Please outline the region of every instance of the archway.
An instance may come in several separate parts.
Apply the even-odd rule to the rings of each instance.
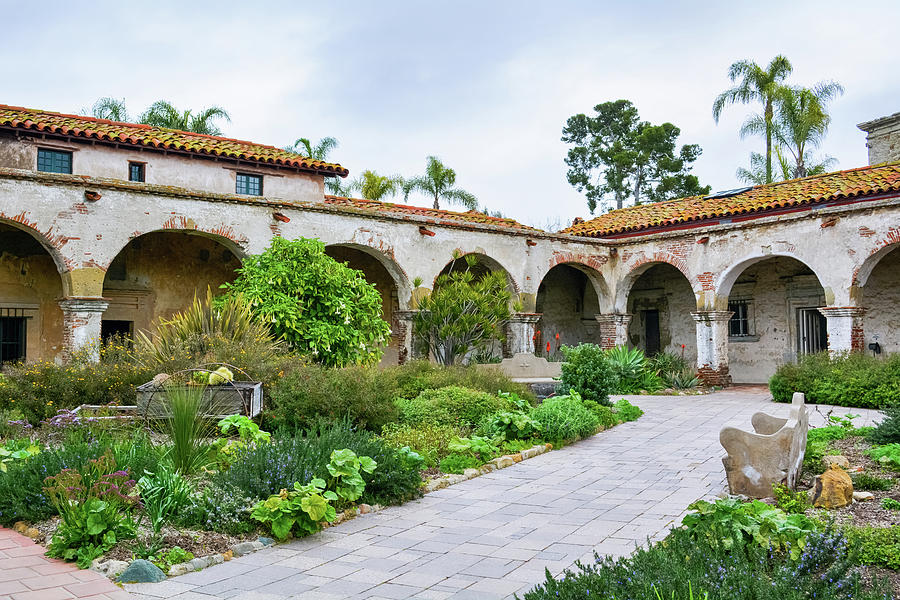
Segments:
[[[633,283],[627,291],[627,313],[632,315],[628,328],[628,338],[630,345],[643,349],[647,355],[651,356],[661,352],[671,352],[683,357],[692,364],[696,362],[697,355],[696,342],[696,327],[691,312],[696,310],[696,296],[688,279],[680,270],[671,264],[658,262],[643,266],[642,271],[633,273]]]
[[[866,309],[864,316],[864,337],[863,350],[869,351],[869,344],[877,343],[883,354],[900,352],[900,336],[896,335],[900,327],[900,296],[897,291],[900,287],[900,245],[894,245],[877,257],[877,262],[868,272],[862,286],[862,304]]]
[[[381,365],[394,365],[399,363],[404,349],[404,334],[399,316],[403,291],[408,299],[409,293],[406,278],[396,263],[367,247],[348,244],[336,244],[325,247],[326,254],[354,269],[361,271],[367,281],[375,286],[382,298],[382,317],[391,325],[391,338],[381,361]]]
[[[190,305],[195,296],[205,297],[207,286],[216,294],[223,283],[234,281],[240,261],[232,247],[215,237],[188,232],[167,230],[147,233],[132,240],[120,251],[108,267],[104,281],[103,296],[110,301],[101,321],[101,335],[105,339],[117,334],[128,337],[135,331],[149,329],[155,320],[168,317]]]
[[[806,264],[791,256],[751,257],[731,268],[722,279],[717,297],[722,299],[727,298],[727,310],[733,313],[729,322],[728,341],[728,355],[729,371],[735,383],[766,383],[779,365],[796,361],[799,355],[827,350],[827,322],[818,309],[825,306],[825,293],[818,277]]]
[[[438,276],[461,271],[470,270],[477,279],[488,273],[500,271],[506,273],[508,290],[514,295],[518,293],[518,286],[506,268],[495,259],[487,255],[479,253],[469,253],[455,258],[448,262],[440,272]],[[474,264],[469,265],[469,260],[474,259]],[[435,278],[434,286],[437,287],[437,278]]]
[[[600,326],[595,317],[601,312],[601,290],[605,290],[605,286],[599,273],[581,265],[563,263],[552,267],[543,277],[538,288],[535,305],[535,312],[541,316],[534,328],[540,332],[540,339],[535,339],[536,344],[544,353],[547,341],[551,343],[551,352],[556,352],[558,347],[562,345],[573,346],[583,342],[599,343],[600,335]]]
[[[53,360],[63,354],[63,313],[58,301],[64,296],[63,282],[59,269],[61,260],[53,256],[32,232],[5,222],[0,222],[0,364],[20,361]]]

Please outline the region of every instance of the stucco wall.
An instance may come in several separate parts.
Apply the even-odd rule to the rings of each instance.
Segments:
[[[867,309],[864,320],[864,331],[866,350],[869,343],[876,341],[881,345],[885,353],[900,352],[900,249],[896,249],[883,257],[872,272],[864,288],[863,304]]]
[[[696,309],[696,302],[694,294],[688,281],[675,267],[667,264],[659,264],[651,267],[636,280],[628,296],[628,312],[633,315],[629,327],[629,341],[632,346],[646,349],[646,324],[644,316],[646,310],[659,310],[660,343],[662,351],[682,355],[682,343],[684,346],[683,355],[688,361],[695,362],[697,356],[696,339],[696,327],[690,312]]]
[[[542,281],[537,293],[536,312],[543,314],[535,327],[542,332],[543,346],[549,340],[553,351],[556,346],[555,334],[559,333],[561,345],[573,346],[583,342],[599,343],[599,325],[594,316],[600,311],[597,295],[586,275],[574,268],[566,265],[558,265],[549,271]]]

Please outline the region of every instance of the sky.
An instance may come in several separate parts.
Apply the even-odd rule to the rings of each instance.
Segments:
[[[125,2],[40,2],[40,18],[12,18],[0,36],[0,103],[74,113],[103,96],[124,98],[133,116],[161,97],[181,108],[224,107],[233,121],[222,126],[226,136],[284,147],[299,137],[335,136],[341,145],[329,157],[357,174],[368,168],[381,174],[411,176],[424,172],[426,156],[435,155],[457,172],[457,185],[475,194],[483,206],[543,229],[566,225],[574,216],[589,217],[586,201],[566,180],[566,146],[559,137],[568,116],[591,112],[596,104],[622,98],[633,101],[643,119],[654,123],[671,122],[681,128],[680,143],[698,143],[704,151],[692,171],[715,191],[740,186],[734,170],[749,165],[749,152],[765,150],[762,139],[739,139],[740,124],[757,106],[729,106],[717,125],[710,110],[715,96],[732,85],[727,76],[728,65],[742,58],[764,63],[783,53],[795,65],[790,83],[807,86],[823,80],[837,80],[847,91],[831,105],[832,126],[820,152],[836,158],[838,170],[867,165],[865,137],[856,124],[900,111],[900,54],[897,50],[895,24],[900,21],[900,1],[830,2],[743,2],[457,1],[207,2],[158,2],[150,5]],[[0,0],[5,15],[37,15],[34,3]],[[410,204],[431,205],[426,197],[412,195]]]

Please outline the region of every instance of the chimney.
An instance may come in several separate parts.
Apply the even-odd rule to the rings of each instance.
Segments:
[[[900,161],[900,112],[891,115],[859,124],[858,128],[867,133],[866,145],[868,149],[869,165],[874,165],[887,162]]]

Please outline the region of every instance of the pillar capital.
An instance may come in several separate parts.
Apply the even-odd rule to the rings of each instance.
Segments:
[[[535,324],[540,320],[543,315],[542,313],[527,313],[518,312],[510,314],[509,322],[514,323]]]
[[[535,333],[535,326],[544,314],[540,313],[531,313],[517,312],[511,314],[507,323],[506,330],[506,339],[503,345],[503,353],[504,357],[508,358],[517,354],[533,352],[533,340]]]
[[[709,311],[695,311],[691,312],[692,318],[698,323],[724,322],[728,322],[734,313],[731,311],[711,310]]]
[[[71,357],[74,352],[86,347],[91,348],[90,353],[91,359],[95,361],[99,360],[99,343],[101,336],[101,327],[102,315],[109,305],[108,299],[95,297],[68,297],[60,300],[59,304],[63,312],[63,356],[67,359]]]
[[[819,312],[827,318],[859,318],[863,317],[867,309],[863,307],[853,307],[847,306],[845,307],[819,307]]]
[[[846,306],[830,306],[818,308],[819,312],[826,318],[827,335],[829,352],[833,354],[850,351],[855,352],[863,351],[865,343],[864,328],[864,317],[866,309],[862,307]]]
[[[64,312],[83,312],[88,313],[97,312],[102,313],[108,308],[109,302],[107,299],[94,297],[68,297],[59,300],[59,305]]]

